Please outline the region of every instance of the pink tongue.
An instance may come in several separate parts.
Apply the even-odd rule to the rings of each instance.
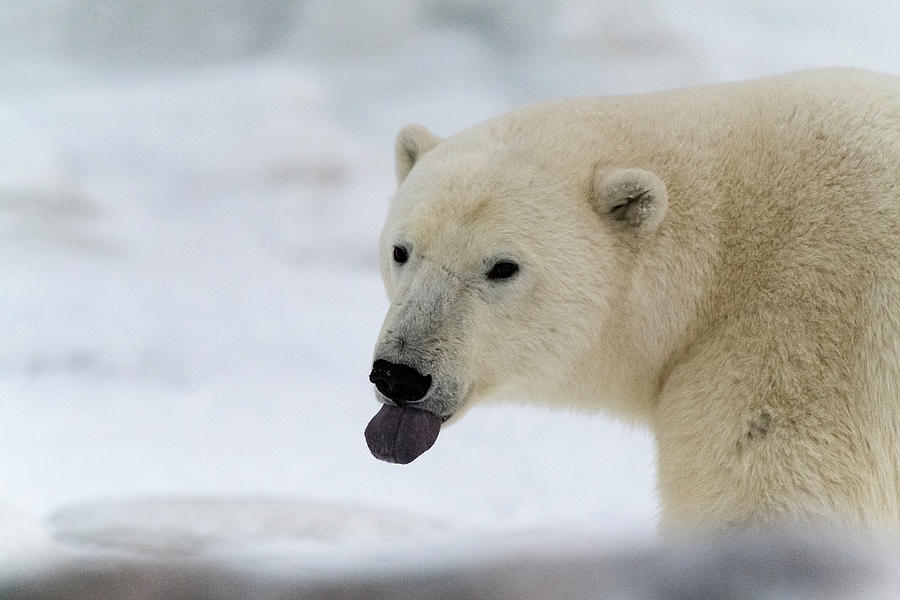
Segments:
[[[383,405],[378,413],[374,416],[365,429],[365,436],[370,452],[377,458],[390,463],[408,464],[430,448],[437,439],[441,425],[441,419],[433,413],[417,409]]]

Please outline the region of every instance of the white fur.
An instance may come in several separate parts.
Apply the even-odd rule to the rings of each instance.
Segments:
[[[630,97],[563,100],[520,109],[441,141],[419,125],[402,130],[397,143],[399,187],[381,239],[381,263],[390,305],[375,356],[411,364],[436,381],[423,406],[449,418],[487,396],[501,396],[613,413],[651,426],[658,442],[663,527],[747,525],[766,521],[824,519],[873,529],[900,522],[900,79],[854,70],[823,70],[752,81]],[[521,271],[510,280],[490,281],[484,275],[497,259],[518,262]],[[407,264],[393,264],[392,249],[398,243],[410,250]]]

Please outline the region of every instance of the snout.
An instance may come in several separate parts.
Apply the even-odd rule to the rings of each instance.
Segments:
[[[375,361],[369,378],[383,396],[398,406],[403,406],[419,402],[424,398],[432,384],[432,375],[423,375],[416,369],[410,366],[379,359]]]

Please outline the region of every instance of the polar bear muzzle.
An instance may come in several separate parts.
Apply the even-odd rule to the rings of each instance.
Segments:
[[[380,359],[375,361],[369,378],[383,396],[398,406],[420,402],[425,396],[431,386],[432,380],[431,375],[423,375],[413,367]]]
[[[431,386],[433,377],[421,373],[413,367],[380,359],[375,361],[369,378],[384,398],[393,402],[396,406],[384,405],[366,427],[365,437],[370,450],[376,458],[390,463],[407,464],[429,449],[435,442],[440,430],[442,419],[432,412],[406,406],[423,401]]]

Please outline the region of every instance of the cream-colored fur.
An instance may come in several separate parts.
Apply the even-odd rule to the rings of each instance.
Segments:
[[[875,529],[900,525],[900,78],[852,70],[825,70],[640,96],[564,100],[522,108],[441,141],[419,125],[404,128],[397,140],[397,175],[401,182],[382,236],[380,263],[391,305],[375,352],[376,357],[409,364],[435,377],[423,407],[451,419],[484,397],[531,399],[558,406],[607,411],[651,426],[658,444],[658,472],[663,528],[739,526],[770,522],[820,520]],[[516,262],[520,271],[508,279],[490,280],[485,275],[496,261]],[[405,265],[392,260],[395,244],[409,252]]]

